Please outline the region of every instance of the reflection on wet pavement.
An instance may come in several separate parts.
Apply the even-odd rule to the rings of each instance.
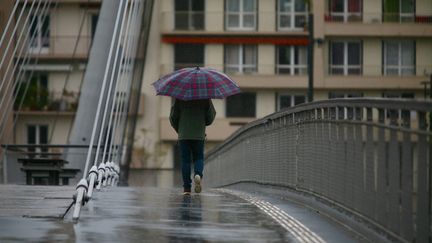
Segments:
[[[210,190],[205,191],[201,194],[194,194],[190,196],[183,196],[180,188],[161,188],[153,187],[129,188],[108,188],[96,193],[93,200],[86,204],[81,213],[80,220],[75,224],[71,219],[71,214],[66,215],[65,221],[59,218],[45,217],[28,218],[18,214],[17,215],[0,215],[0,242],[55,242],[59,241],[68,242],[245,242],[275,242],[288,241],[287,232],[271,218],[260,212],[258,208],[237,197]],[[34,206],[31,212],[38,215],[38,207]]]
[[[263,213],[256,207],[239,198],[213,191],[206,191],[201,194],[194,194],[190,196],[182,196],[180,188],[151,188],[113,188],[106,192],[98,193],[95,199],[84,208],[79,222],[74,225],[76,241],[109,241],[132,242],[142,241],[161,242],[242,242],[246,241],[253,242],[272,242],[289,241],[287,233],[279,224]]]

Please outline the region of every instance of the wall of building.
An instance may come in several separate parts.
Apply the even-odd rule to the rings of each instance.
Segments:
[[[349,92],[355,91],[361,93],[365,96],[381,97],[384,91],[407,91],[414,92],[418,98],[422,95],[422,91],[418,84],[424,77],[420,66],[432,66],[432,43],[430,39],[430,25],[419,25],[414,23],[405,25],[395,24],[380,24],[382,13],[382,1],[370,0],[363,0],[363,23],[334,23],[324,21],[324,15],[327,11],[328,1],[313,1],[314,25],[314,37],[323,40],[323,44],[315,43],[314,64],[315,100],[328,99],[330,91]],[[174,31],[174,1],[170,0],[155,1],[155,13],[150,38],[151,47],[148,51],[148,57],[145,69],[143,92],[146,98],[145,109],[145,116],[139,120],[136,135],[136,149],[141,151],[137,157],[135,166],[149,168],[168,168],[173,166],[173,148],[176,138],[176,134],[170,126],[168,120],[171,103],[170,97],[157,97],[150,84],[156,80],[162,75],[171,72],[174,67],[174,44],[160,43],[160,36],[164,34],[187,34],[199,36],[204,33],[211,35],[221,34],[225,33],[224,22],[224,0],[205,0],[205,31]],[[302,94],[306,96],[308,76],[275,75],[276,52],[276,46],[268,44],[258,44],[258,73],[251,75],[231,75],[240,85],[244,91],[256,92],[256,119],[276,111],[276,98],[278,93]],[[382,77],[382,38],[392,39],[396,37],[416,39],[417,51],[416,56],[417,76],[411,77]],[[363,75],[337,76],[328,74],[329,52],[329,40],[362,40],[363,46]],[[258,31],[262,34],[281,34],[276,29],[276,0],[258,0]],[[226,118],[226,105],[225,100],[214,100],[218,122],[207,130],[210,137],[214,138],[210,142],[217,144],[222,130],[232,132],[238,128],[229,124],[247,121],[233,118]],[[205,44],[204,55],[204,65],[223,70],[224,60],[224,44]],[[428,0],[417,0],[416,14],[432,15],[432,2]],[[255,35],[259,36],[257,32],[251,32],[251,39]],[[230,30],[229,35],[239,34]]]

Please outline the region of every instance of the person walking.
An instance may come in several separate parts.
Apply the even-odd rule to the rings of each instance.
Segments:
[[[212,124],[215,118],[216,112],[212,103],[211,99],[205,99],[184,101],[184,100],[175,99],[170,111],[170,125],[174,128],[178,135],[178,143],[180,150],[182,168],[183,190],[183,195],[190,195],[192,182],[191,177],[191,163],[194,163],[194,190],[196,193],[200,193],[202,189],[201,182],[203,177],[204,161],[204,147],[206,135],[205,130],[208,125]]]

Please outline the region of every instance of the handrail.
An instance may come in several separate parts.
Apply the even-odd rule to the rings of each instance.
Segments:
[[[303,104],[283,110],[254,121],[242,127],[221,144],[208,153],[206,157],[206,183],[213,187],[225,186],[243,182],[251,182],[282,186],[314,196],[360,219],[376,230],[385,233],[389,239],[405,242],[426,242],[432,238],[430,230],[432,219],[429,209],[432,201],[432,190],[430,186],[432,171],[432,102],[422,100],[367,98],[342,99],[326,100]]]
[[[421,101],[412,99],[400,100],[402,99],[379,98],[336,98],[338,99],[333,99],[317,101],[310,103],[305,103],[276,112],[251,122],[245,125],[229,136],[223,143],[218,145],[205,156],[208,157],[215,153],[222,147],[246,131],[269,121],[291,114],[313,109],[336,107],[349,107],[347,106],[356,107],[376,108],[385,109],[392,109],[415,110],[425,112],[432,112],[432,101]]]

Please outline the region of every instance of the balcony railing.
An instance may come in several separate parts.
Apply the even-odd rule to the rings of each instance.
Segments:
[[[369,13],[361,13],[355,12],[351,13],[333,12],[327,12],[324,16],[325,22],[339,22],[362,23],[407,23],[432,24],[432,13],[425,15],[420,15],[413,13],[385,13],[379,12],[373,13],[367,12]]]
[[[400,65],[402,66],[394,65],[337,65],[327,64],[326,71],[328,75],[342,76],[344,75],[363,76],[361,75],[370,76],[374,76],[409,77],[424,76],[425,74],[432,73],[432,65]]]
[[[244,65],[245,69],[240,69],[238,64],[235,69],[233,65],[218,64],[190,63],[188,64],[182,63],[180,64],[162,64],[160,67],[160,74],[163,75],[182,68],[189,67],[204,66],[217,69],[232,75],[253,75],[257,74],[268,75],[304,76],[308,75],[307,64],[297,64],[293,65],[277,64],[266,64]],[[428,65],[405,65],[401,66],[387,65],[336,65],[326,64],[324,72],[328,75],[341,76],[345,75],[362,76],[370,76],[411,77],[422,77],[428,73],[432,73],[432,64]]]
[[[199,63],[201,64],[193,63],[182,63],[180,64],[162,64],[160,68],[161,75],[167,74],[175,70],[187,67],[197,67],[195,66],[203,67],[201,66],[210,67],[222,71],[228,74],[235,75],[252,75],[256,74],[273,75],[299,76],[303,76],[307,75],[307,64],[297,64],[293,65],[281,64],[255,64],[241,65],[213,64],[209,64]]]
[[[74,112],[77,110],[79,94],[78,92],[71,92],[67,91],[63,92],[49,92],[46,90],[34,90],[36,91],[29,90],[24,98],[22,102],[21,111],[53,111],[70,112]],[[14,110],[17,111],[23,97],[18,96],[14,106]]]
[[[35,55],[41,55],[49,57],[66,57],[87,58],[91,46],[92,40],[92,36],[82,36],[78,37],[77,35],[63,36],[56,36],[45,37],[38,40],[34,39],[22,44],[18,49],[19,50],[23,49],[25,51],[20,51],[16,53],[17,56],[24,57],[28,54]]]
[[[233,18],[228,22],[228,14],[224,11],[166,11],[161,14],[161,32],[180,31],[246,31],[244,32],[253,31],[279,31],[284,32],[297,31],[305,31],[308,19],[306,12],[285,13],[279,13],[276,11],[259,11],[247,16],[250,22],[242,24],[240,20],[237,23]]]

